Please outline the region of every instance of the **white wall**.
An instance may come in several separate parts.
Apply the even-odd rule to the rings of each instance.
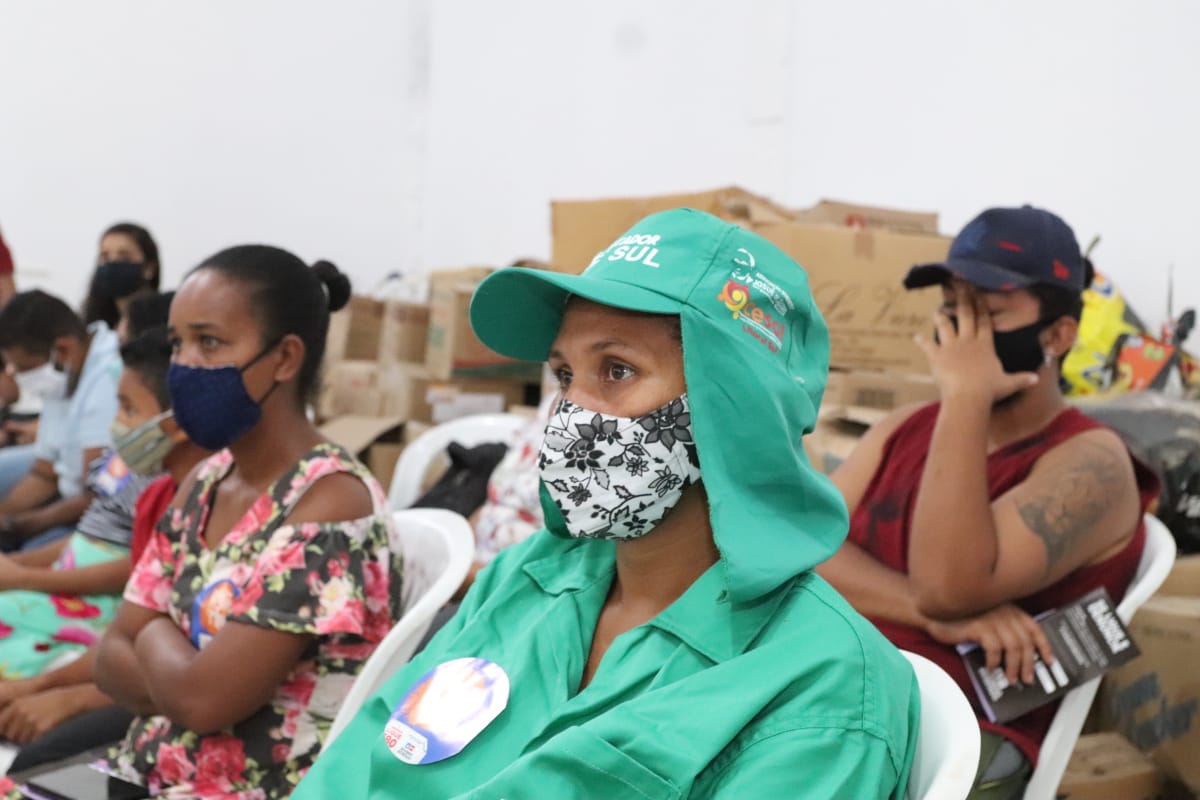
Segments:
[[[422,7],[386,1],[343,3],[248,2],[161,3],[148,0],[0,4],[0,225],[21,267],[35,271],[32,277],[75,299],[82,297],[100,231],[113,221],[126,218],[145,223],[158,238],[169,283],[218,248],[248,241],[278,242],[310,260],[327,256],[366,280],[386,271],[406,244],[399,221],[412,204],[408,181],[421,165],[411,159],[411,112],[404,101],[420,55],[406,44],[414,29],[409,18]]]
[[[26,278],[79,298],[101,228],[120,217],[144,221],[161,240],[168,282],[221,246],[253,239],[280,244],[310,260],[329,256],[367,288],[389,270],[492,263],[549,252],[548,199],[687,190],[735,182],[797,206],[825,196],[941,211],[949,233],[986,205],[1032,202],[1061,212],[1084,240],[1104,235],[1097,258],[1151,322],[1163,318],[1167,264],[1176,266],[1176,303],[1200,303],[1200,238],[1193,233],[1191,187],[1200,182],[1200,117],[1195,100],[1200,70],[1200,6],[1187,0],[1151,0],[1138,4],[1076,0],[829,2],[679,0],[606,2],[423,0],[335,3],[310,0],[169,4],[143,0],[0,3],[0,222]]]

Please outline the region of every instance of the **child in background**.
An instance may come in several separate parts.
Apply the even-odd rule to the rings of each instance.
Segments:
[[[0,677],[8,680],[35,677],[66,654],[76,655],[95,642],[112,617],[131,570],[130,546],[136,503],[149,484],[164,469],[163,459],[170,453],[194,466],[201,454],[197,447],[179,445],[187,440],[171,419],[166,384],[166,361],[170,354],[163,328],[123,347],[123,357],[128,361],[118,384],[119,412],[112,427],[117,451],[102,458],[93,470],[88,485],[96,497],[81,518],[72,536],[30,551],[0,557]]]
[[[208,453],[190,442],[171,418],[166,376],[171,352],[164,327],[148,331],[121,349],[125,365],[120,384],[120,413],[114,430],[117,452],[133,471],[143,474],[138,484],[158,475],[138,497],[134,508],[128,559],[121,558],[127,580],[130,560],[136,563],[149,540],[154,527],[173,498],[179,482]],[[14,772],[121,738],[132,716],[114,703],[91,682],[95,651],[94,647],[69,664],[28,678],[0,682],[0,737],[26,745],[12,766]],[[0,639],[0,653],[6,644]],[[103,713],[87,713],[101,708]]]

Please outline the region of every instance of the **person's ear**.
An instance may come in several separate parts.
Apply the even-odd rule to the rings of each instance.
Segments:
[[[50,350],[50,361],[58,371],[66,371],[72,360],[74,353],[74,347],[76,340],[71,337],[65,336],[61,336],[53,340]]]
[[[163,419],[159,424],[160,429],[173,441],[178,444],[188,441],[188,436],[177,423],[173,415]]]
[[[1046,355],[1056,360],[1067,354],[1073,346],[1078,336],[1079,321],[1071,317],[1064,316],[1057,320],[1043,331],[1040,337],[1043,349]]]
[[[281,383],[294,379],[298,374],[304,362],[306,351],[303,341],[296,334],[289,334],[282,339],[278,347],[278,359],[274,374],[274,379]]]

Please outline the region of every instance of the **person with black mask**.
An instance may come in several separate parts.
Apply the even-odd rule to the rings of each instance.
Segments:
[[[833,477],[851,512],[849,539],[818,571],[897,646],[927,656],[953,676],[976,707],[984,739],[973,798],[1020,798],[1057,705],[1043,706],[1002,726],[987,721],[955,646],[968,642],[981,643],[991,667],[1003,666],[1009,683],[1033,683],[1035,654],[1051,663],[1052,651],[1034,617],[1104,586],[1118,602],[1135,574],[1146,537],[1141,516],[1158,493],[1156,478],[1130,455],[1116,434],[1065,403],[1059,383],[1060,364],[1077,337],[1083,293],[1091,278],[1071,228],[1053,213],[1027,206],[986,210],[955,237],[945,263],[915,266],[904,280],[908,289],[941,285],[945,303],[935,313],[933,336],[918,338],[939,390],[939,403],[898,409],[871,429]]]
[[[140,293],[159,290],[161,275],[161,267],[157,243],[145,227],[129,222],[121,222],[107,228],[100,239],[95,267],[82,313],[86,325],[100,320],[115,330],[131,298]]]

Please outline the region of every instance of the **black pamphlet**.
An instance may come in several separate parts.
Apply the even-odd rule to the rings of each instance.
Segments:
[[[1042,614],[1037,619],[1052,647],[1055,659],[1054,664],[1046,664],[1039,656],[1035,656],[1035,680],[1031,685],[1009,683],[1002,667],[988,670],[984,650],[976,643],[959,644],[958,648],[984,711],[992,723],[1008,722],[1060,697],[1068,691],[1136,657],[1139,651],[1119,617],[1107,591],[1101,587],[1066,606]]]

